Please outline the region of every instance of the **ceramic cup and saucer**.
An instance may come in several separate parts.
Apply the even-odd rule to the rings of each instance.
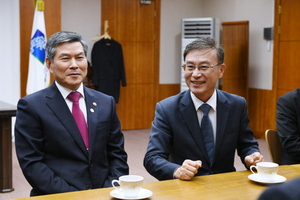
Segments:
[[[143,199],[151,197],[153,195],[152,191],[151,191],[147,189],[141,188],[141,189],[136,197],[125,197],[123,191],[122,193],[122,189],[115,189],[110,192],[110,195],[113,197],[118,199],[131,200],[135,199],[135,200],[139,199]]]
[[[118,180],[114,180],[112,181],[112,185],[115,189],[114,190],[110,192],[110,195],[115,198],[127,200],[132,199],[143,199],[151,197],[154,194],[149,190],[142,188],[144,178],[142,176],[134,175],[126,175],[125,176],[121,176]],[[119,184],[120,188],[115,187],[115,183]]]
[[[273,184],[285,182],[287,179],[283,176],[277,174],[278,170],[278,165],[277,163],[269,162],[261,162],[254,165],[250,166],[250,171],[251,169],[252,174],[248,176],[249,179],[256,182],[266,184]]]

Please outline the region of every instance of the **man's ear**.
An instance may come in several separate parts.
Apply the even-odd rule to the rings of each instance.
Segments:
[[[222,78],[224,73],[226,69],[226,67],[225,63],[224,63],[220,65],[219,69],[220,73],[219,74],[219,78]]]
[[[46,57],[45,62],[46,60],[46,66],[48,70],[52,73],[53,73],[52,70],[51,66],[51,62],[49,58]]]

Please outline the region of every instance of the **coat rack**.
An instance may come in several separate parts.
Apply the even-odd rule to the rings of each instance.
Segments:
[[[109,24],[108,26],[108,20],[105,20],[104,25],[104,34],[100,36],[100,35],[97,34],[98,37],[92,38],[90,39],[93,41],[98,40],[103,38],[106,39],[111,39],[111,37],[108,33]]]

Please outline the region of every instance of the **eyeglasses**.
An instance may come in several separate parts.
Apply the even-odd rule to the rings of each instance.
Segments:
[[[185,64],[182,66],[183,68],[186,72],[190,72],[193,73],[197,67],[197,70],[201,73],[207,73],[211,70],[208,69],[211,69],[215,67],[216,66],[221,65],[218,63],[214,65],[212,65],[210,66],[206,64],[202,64],[201,66],[197,66],[192,64]]]

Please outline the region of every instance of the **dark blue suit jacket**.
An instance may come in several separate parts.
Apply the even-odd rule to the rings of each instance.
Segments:
[[[281,164],[300,164],[300,88],[298,88],[289,92],[278,98],[277,105],[277,110],[276,121],[277,131],[281,141],[283,148],[282,156],[282,160]]]
[[[299,188],[300,182],[300,178],[295,178],[295,179],[286,183],[281,184],[277,185],[278,184],[274,185],[271,186],[262,193],[258,199],[259,200],[299,200],[300,198],[300,192]]]
[[[185,159],[198,160],[202,160],[202,167],[198,169],[198,175],[205,175],[217,173],[230,172],[235,171],[234,162],[235,150],[237,149],[238,153],[243,163],[245,157],[255,152],[259,152],[258,145],[248,124],[249,120],[247,112],[247,105],[244,98],[218,90],[217,91],[217,127],[214,163],[210,167],[207,154],[201,133],[196,111],[188,90],[177,95],[166,99],[158,103],[156,107],[156,115],[153,122],[147,151],[144,160],[144,165],[148,172],[159,180],[172,179],[174,171],[177,167],[181,166]]]
[[[84,87],[90,143],[89,154],[85,149],[85,147],[75,121],[66,103],[54,82],[50,87],[27,96],[19,100],[15,126],[15,136],[16,150],[20,165],[26,178],[33,188],[31,192],[31,196],[39,195],[83,190],[95,188],[110,187],[112,180],[117,178],[122,175],[128,174],[127,155],[124,149],[124,138],[120,128],[120,123],[116,113],[115,103],[113,98],[97,91]]]

